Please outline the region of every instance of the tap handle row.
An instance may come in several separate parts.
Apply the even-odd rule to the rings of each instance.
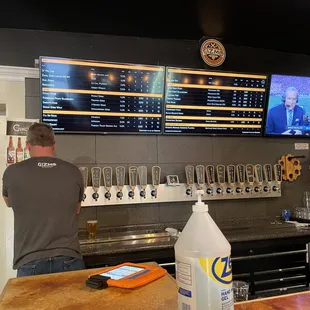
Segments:
[[[273,180],[273,174],[274,176],[274,180],[281,184],[282,178],[282,170],[281,165],[277,164],[273,165],[273,169],[271,164],[266,164],[263,166],[259,164],[254,165],[250,164],[245,165],[241,164],[235,165],[237,166],[231,164],[226,167],[223,165],[218,165],[215,167],[212,165],[208,165],[205,167],[202,165],[197,165],[196,169],[191,165],[185,166],[186,180],[189,190],[193,187],[195,176],[195,170],[196,172],[198,189],[202,188],[205,182],[212,188],[216,182],[220,184],[225,184],[226,182],[230,184],[235,184],[236,182],[241,185],[242,185],[246,182],[252,186],[255,182],[261,185],[265,181],[270,184]]]
[[[98,192],[101,182],[101,177],[103,174],[103,184],[107,191],[105,197],[109,200],[111,196],[110,191],[113,184],[113,171],[111,167],[103,167],[102,169],[99,167],[91,167],[91,180],[92,186],[94,190],[94,199],[98,200]],[[141,166],[138,167],[134,166],[130,166],[128,171],[129,175],[129,184],[131,188],[131,191],[129,195],[133,198],[134,196],[134,191],[137,185],[139,178],[139,183],[141,187],[141,191],[140,195],[145,198],[145,191],[147,184],[147,166]],[[122,191],[125,184],[125,167],[121,166],[117,166],[115,170],[116,174],[116,184],[119,190],[117,194],[118,198],[122,199],[123,196]],[[157,195],[157,189],[160,184],[161,174],[161,167],[157,166],[152,166],[152,182],[154,189],[152,192],[153,197]],[[88,186],[88,167],[79,167],[83,177],[84,189]],[[84,195],[84,201],[85,199],[85,193]]]
[[[237,165],[227,165],[227,168],[223,165],[218,165],[215,167],[212,165],[205,166],[201,165],[193,166],[188,164],[185,168],[187,186],[191,189],[195,182],[195,172],[196,172],[198,188],[201,189],[206,182],[211,187],[216,183],[223,184],[227,183],[232,184],[237,183],[242,185],[246,182],[252,185],[255,182],[259,184],[262,184],[264,180],[268,183],[272,182],[274,175],[274,180],[280,184],[282,180],[282,168],[280,164],[271,165],[267,163],[263,166],[259,164],[255,165],[248,164],[246,165],[241,164]],[[113,172],[111,167],[91,167],[91,182],[95,192],[98,192],[101,182],[101,176],[103,176],[103,185],[109,192],[113,183]],[[133,191],[137,185],[138,179],[142,190],[145,190],[147,184],[147,166],[142,166],[138,167],[134,166],[130,166],[128,171],[129,173],[129,185]],[[121,192],[125,184],[125,167],[119,165],[116,169],[116,184]],[[161,168],[158,166],[152,166],[152,183],[155,190],[157,189],[160,183],[161,173]],[[80,169],[83,179],[84,188],[86,188],[88,184],[88,167],[80,167]]]

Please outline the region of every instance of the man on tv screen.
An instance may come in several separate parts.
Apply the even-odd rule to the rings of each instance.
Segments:
[[[305,112],[303,108],[298,105],[298,91],[295,87],[291,86],[286,89],[282,96],[282,103],[274,107],[269,110],[267,115],[266,132],[268,134],[296,135],[301,135],[304,133],[300,127],[304,126]]]

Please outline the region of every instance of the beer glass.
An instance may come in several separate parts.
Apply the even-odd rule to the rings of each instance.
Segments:
[[[249,284],[245,282],[241,281],[233,281],[233,286],[234,302],[239,302],[248,300],[249,286]]]
[[[310,208],[310,193],[309,191],[305,191],[303,197],[303,202],[304,208]]]
[[[87,223],[88,238],[91,239],[96,239],[97,227],[98,229],[97,225],[98,221],[96,220],[88,220]]]

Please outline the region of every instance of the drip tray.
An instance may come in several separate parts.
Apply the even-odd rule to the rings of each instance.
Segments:
[[[152,233],[140,234],[133,232],[131,233],[126,233],[126,235],[122,235],[110,236],[100,237],[96,239],[89,240],[89,239],[80,240],[81,245],[85,244],[104,243],[117,243],[127,241],[136,241],[140,240],[142,241],[149,240],[148,243],[154,243],[151,241],[157,242],[162,239],[170,240],[171,237],[168,232]]]

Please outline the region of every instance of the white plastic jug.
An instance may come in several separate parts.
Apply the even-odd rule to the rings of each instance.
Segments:
[[[202,189],[195,192],[198,196],[198,201],[193,207],[193,213],[188,221],[175,245],[176,269],[176,278],[178,286],[178,310],[234,310],[234,302],[232,286],[231,247],[229,243],[208,212],[208,206],[201,201]]]

